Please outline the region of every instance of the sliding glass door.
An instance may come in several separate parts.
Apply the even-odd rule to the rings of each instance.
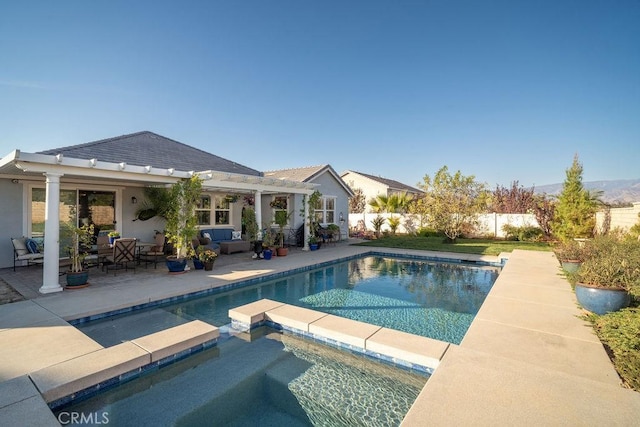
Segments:
[[[60,193],[59,215],[60,225],[60,257],[66,257],[71,243],[70,228],[93,223],[96,237],[100,232],[105,233],[115,228],[115,192],[87,190],[74,190],[62,189]],[[41,242],[44,236],[45,210],[45,188],[33,188],[31,206],[31,237]]]

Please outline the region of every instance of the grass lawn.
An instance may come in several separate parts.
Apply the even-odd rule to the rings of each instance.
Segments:
[[[510,252],[515,249],[548,251],[552,250],[548,243],[544,242],[531,242],[505,241],[485,239],[457,239],[456,243],[443,243],[443,237],[432,237],[406,236],[393,236],[383,237],[379,239],[359,243],[360,246],[372,246],[423,250],[474,254],[483,255],[498,255],[502,252]]]

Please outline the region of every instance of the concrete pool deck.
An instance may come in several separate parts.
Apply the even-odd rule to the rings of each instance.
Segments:
[[[637,425],[640,411],[640,394],[621,387],[619,379],[603,347],[586,322],[582,321],[570,286],[560,273],[557,261],[550,252],[514,251],[460,345],[450,345],[437,368],[404,420],[403,425],[535,425]],[[89,288],[41,296],[34,292],[38,286],[37,267],[15,273],[2,269],[0,276],[32,300],[0,305],[0,419],[10,425],[59,425],[29,374],[102,350],[101,346],[68,324],[69,320],[224,285],[232,282],[316,264],[371,251],[457,258],[455,254],[362,247],[338,244],[315,252],[291,251],[289,256],[266,261],[251,260],[246,254],[222,255],[211,273],[197,271],[177,276],[169,276],[164,269],[139,269],[137,273],[96,274]],[[480,260],[478,256],[467,256],[472,260]],[[482,259],[496,261],[495,256]]]

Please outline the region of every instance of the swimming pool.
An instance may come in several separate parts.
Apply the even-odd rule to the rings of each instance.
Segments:
[[[58,416],[74,413],[108,420],[110,424],[121,426],[158,425],[193,426],[298,426],[321,425],[344,426],[371,425],[398,426],[427,381],[427,377],[372,361],[307,340],[286,334],[273,333],[266,327],[266,335],[250,341],[234,338],[223,341],[215,348],[210,349],[79,403],[56,412]]]
[[[196,319],[221,327],[229,323],[228,310],[263,298],[267,298],[418,335],[459,344],[498,275],[499,268],[491,266],[477,266],[458,263],[435,262],[428,260],[367,256],[246,286],[177,303],[79,324],[78,328],[104,346],[110,346]]]

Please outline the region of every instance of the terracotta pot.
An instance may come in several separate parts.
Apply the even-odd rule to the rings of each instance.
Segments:
[[[277,249],[277,256],[286,256],[288,253],[288,248],[280,247],[278,248]]]

